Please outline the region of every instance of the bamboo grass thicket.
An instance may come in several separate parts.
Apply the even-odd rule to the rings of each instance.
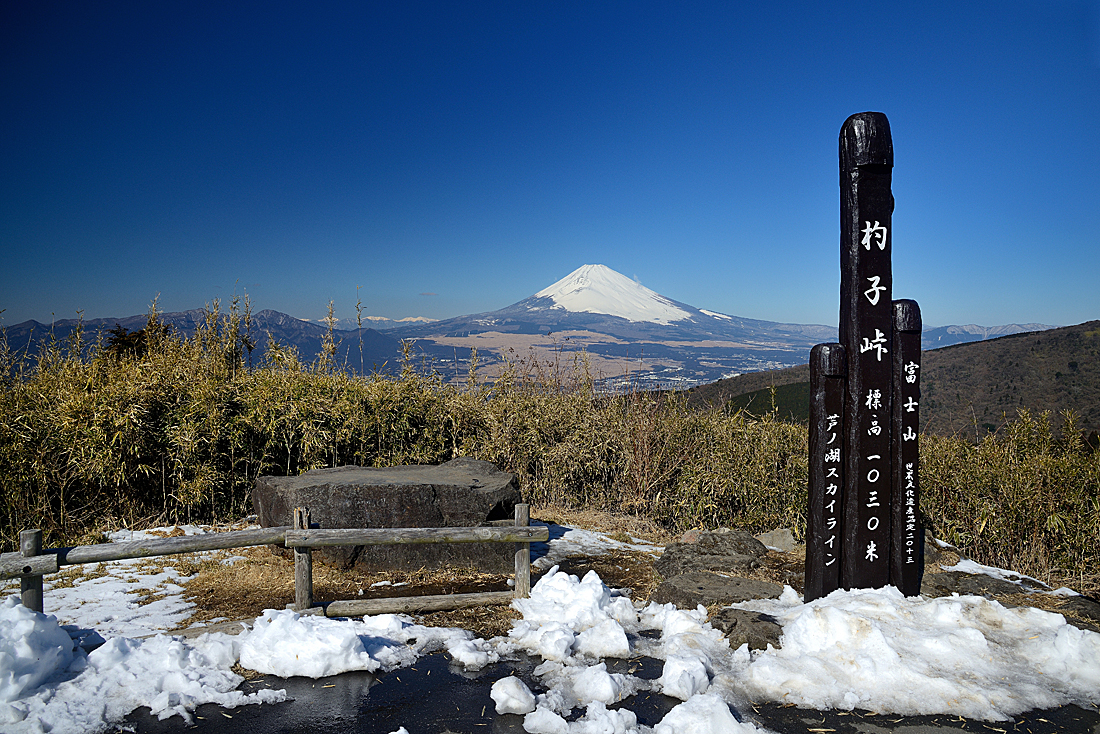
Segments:
[[[225,314],[215,302],[191,338],[183,338],[161,325],[154,307],[139,338],[83,344],[81,334],[45,346],[36,361],[23,358],[0,339],[0,487],[4,511],[0,532],[3,551],[16,549],[19,529],[42,527],[47,547],[85,542],[118,525],[229,520],[250,513],[251,487],[259,474],[294,475],[315,468],[344,465],[379,466],[438,463],[463,455],[487,460],[516,475],[526,502],[605,509],[647,517],[672,530],[725,526],[760,531],[789,526],[799,538],[805,531],[807,431],[803,426],[780,421],[774,411],[759,418],[741,411],[689,409],[680,395],[637,392],[616,395],[598,394],[582,354],[566,362],[513,359],[495,383],[480,382],[475,361],[465,386],[446,384],[437,373],[417,367],[407,344],[400,375],[360,377],[334,362],[331,338],[313,362],[269,339],[263,358],[253,366],[250,305],[234,300]],[[1078,441],[1072,415],[1063,416],[1062,438],[1055,437],[1049,416],[1022,412],[1019,418],[977,444],[959,437],[921,436],[922,512],[936,532],[978,560],[1036,575],[1092,572],[1100,558],[1100,455]]]

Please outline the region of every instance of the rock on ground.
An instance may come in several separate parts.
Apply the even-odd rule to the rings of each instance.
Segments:
[[[666,579],[682,574],[697,571],[746,571],[759,567],[767,552],[766,546],[746,531],[720,529],[716,531],[690,531],[685,534],[681,542],[670,544],[654,565],[655,570]]]
[[[922,580],[921,594],[927,597],[937,597],[957,593],[964,595],[968,594],[982,596],[1014,594],[1024,591],[1022,587],[1012,582],[982,574],[973,574],[957,571],[926,574]]]
[[[693,609],[700,604],[707,606],[714,604],[732,604],[752,599],[771,598],[778,598],[783,590],[780,585],[758,580],[736,577],[727,577],[704,571],[677,575],[661,583],[650,596],[651,600],[661,603],[672,603],[681,608]]]
[[[794,551],[797,546],[794,536],[791,530],[786,528],[781,528],[769,532],[756,535],[755,538],[767,547],[779,552],[788,553]]]
[[[746,643],[750,649],[766,649],[769,644],[776,648],[780,648],[780,638],[783,632],[782,627],[774,616],[754,611],[727,608],[721,610],[709,620],[713,628],[721,630],[729,640],[731,649],[736,649]]]

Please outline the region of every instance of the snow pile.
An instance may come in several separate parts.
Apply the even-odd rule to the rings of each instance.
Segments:
[[[603,265],[584,265],[560,280],[535,294],[532,298],[551,298],[557,307],[573,312],[587,312],[616,316],[631,321],[663,324],[691,318],[689,313],[674,305],[670,300],[615,271]]]
[[[229,670],[239,657],[235,638],[224,635],[205,635],[190,643],[162,635],[143,641],[116,637],[89,654],[74,645],[70,635],[59,626],[55,617],[29,611],[18,603],[17,597],[9,597],[0,608],[0,722],[6,732],[93,731],[105,729],[138,707],[146,706],[161,719],[178,714],[190,722],[190,711],[200,704],[211,702],[228,707],[285,700],[284,691],[262,690],[248,696],[235,689],[243,679]]]
[[[522,680],[514,676],[508,676],[495,682],[491,688],[490,695],[495,704],[495,709],[498,714],[508,713],[517,714],[528,714],[536,709],[536,700],[534,695]]]
[[[317,678],[355,670],[375,671],[383,665],[382,658],[397,665],[417,656],[403,647],[394,648],[395,641],[383,638],[372,644],[369,652],[364,642],[365,630],[361,624],[352,623],[348,624],[318,616],[301,616],[290,610],[274,610],[268,609],[257,619],[251,632],[242,635],[240,662],[243,667],[260,672],[286,677],[299,676]]]
[[[282,677],[300,676],[318,678],[353,671],[389,670],[412,665],[421,654],[467,642],[472,633],[450,628],[434,628],[415,625],[407,615],[386,614],[365,617],[363,621],[330,619],[322,616],[300,615],[290,610],[269,610],[256,620],[252,630],[240,636],[240,663],[245,668]]]
[[[725,701],[717,695],[707,694],[695,696],[672,709],[654,728],[654,734],[679,734],[684,731],[694,734],[749,734],[759,731],[753,724],[739,722],[735,719]]]
[[[1063,616],[1028,607],[1008,609],[996,602],[975,596],[954,596],[931,599],[905,597],[891,586],[884,589],[839,591],[804,605],[792,591],[775,601],[755,601],[734,605],[775,615],[783,626],[782,649],[750,653],[744,646],[736,652],[736,684],[751,696],[814,708],[861,709],[906,715],[947,713],[989,720],[1003,720],[1027,710],[1075,703],[1086,706],[1100,704],[1100,634],[1080,630],[1066,623]]]
[[[757,730],[751,725],[738,724],[721,698],[701,695],[710,687],[712,675],[727,670],[731,652],[725,638],[705,622],[706,610],[681,611],[670,605],[650,604],[639,614],[628,598],[614,594],[592,570],[582,580],[553,568],[535,585],[529,598],[514,601],[512,606],[524,615],[522,620],[514,622],[507,641],[499,639],[486,644],[510,643],[545,660],[532,673],[546,692],[535,696],[522,681],[509,677],[496,682],[491,693],[499,713],[525,714],[523,728],[531,734],[585,734],[589,732],[638,733],[637,718],[627,707],[608,709],[643,690],[657,690],[686,701],[672,710],[656,731],[748,732]],[[663,675],[655,682],[627,674],[609,672],[603,658],[627,658],[635,653],[666,659]],[[643,630],[660,630],[660,638],[656,640],[638,635]],[[584,715],[572,722],[566,719],[576,708],[584,708]]]
[[[661,723],[669,731],[739,731],[727,705],[751,699],[779,701],[816,709],[861,709],[906,715],[946,713],[996,721],[1031,709],[1100,704],[1100,635],[1070,627],[1060,615],[1026,607],[1008,609],[983,597],[905,598],[895,589],[840,591],[806,605],[789,586],[778,600],[758,600],[734,606],[774,614],[785,627],[781,649],[731,651],[724,637],[707,623],[705,610],[684,611],[670,605],[650,604],[640,611],[610,590],[591,572],[581,580],[553,569],[537,584],[530,598],[513,602],[524,618],[514,623],[509,640],[546,661],[532,672],[545,693],[533,694],[510,683],[492,696],[499,706],[526,715],[524,727],[530,732],[637,731],[627,715],[606,708],[643,690],[654,690],[685,700]],[[662,675],[655,682],[609,672],[601,659],[638,654],[665,660]],[[574,723],[566,720],[575,708],[585,708],[585,715]],[[644,630],[660,630],[659,640],[638,634]]]
[[[73,660],[73,643],[68,634],[58,626],[56,618],[33,612],[22,606],[16,596],[6,599],[0,609],[0,706],[21,698],[27,693],[37,688],[49,678],[67,669]],[[4,718],[0,712],[0,722]]]

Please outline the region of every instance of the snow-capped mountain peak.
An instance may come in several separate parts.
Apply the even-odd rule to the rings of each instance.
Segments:
[[[535,294],[532,298],[550,298],[554,303],[554,307],[573,312],[583,312],[603,314],[619,317],[634,322],[646,322],[665,324],[691,318],[691,314],[680,308],[668,299],[602,264],[590,265],[586,264],[550,286]]]

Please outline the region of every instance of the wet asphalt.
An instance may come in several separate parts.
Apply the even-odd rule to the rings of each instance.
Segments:
[[[126,718],[122,728],[144,734],[173,734],[198,731],[213,734],[326,734],[330,733],[389,734],[403,725],[411,734],[523,734],[523,716],[496,714],[489,694],[492,682],[509,675],[519,676],[536,692],[540,690],[531,673],[539,661],[524,656],[470,672],[452,663],[445,653],[422,656],[415,666],[377,675],[359,672],[317,679],[265,676],[243,682],[239,689],[247,693],[263,688],[286,689],[287,702],[227,709],[211,704],[199,706],[190,725],[177,716],[161,721],[142,707]],[[1056,734],[1100,734],[1100,712],[1073,706],[1027,712],[1008,722],[988,722],[947,715],[919,716],[882,715],[863,711],[818,711],[771,703],[750,705],[733,711],[736,717],[781,734],[943,734],[963,731],[987,734]],[[643,692],[620,703],[634,711],[640,724],[653,726],[681,701],[652,692]],[[629,672],[646,679],[659,678],[663,663],[650,657],[607,661],[609,672]]]

